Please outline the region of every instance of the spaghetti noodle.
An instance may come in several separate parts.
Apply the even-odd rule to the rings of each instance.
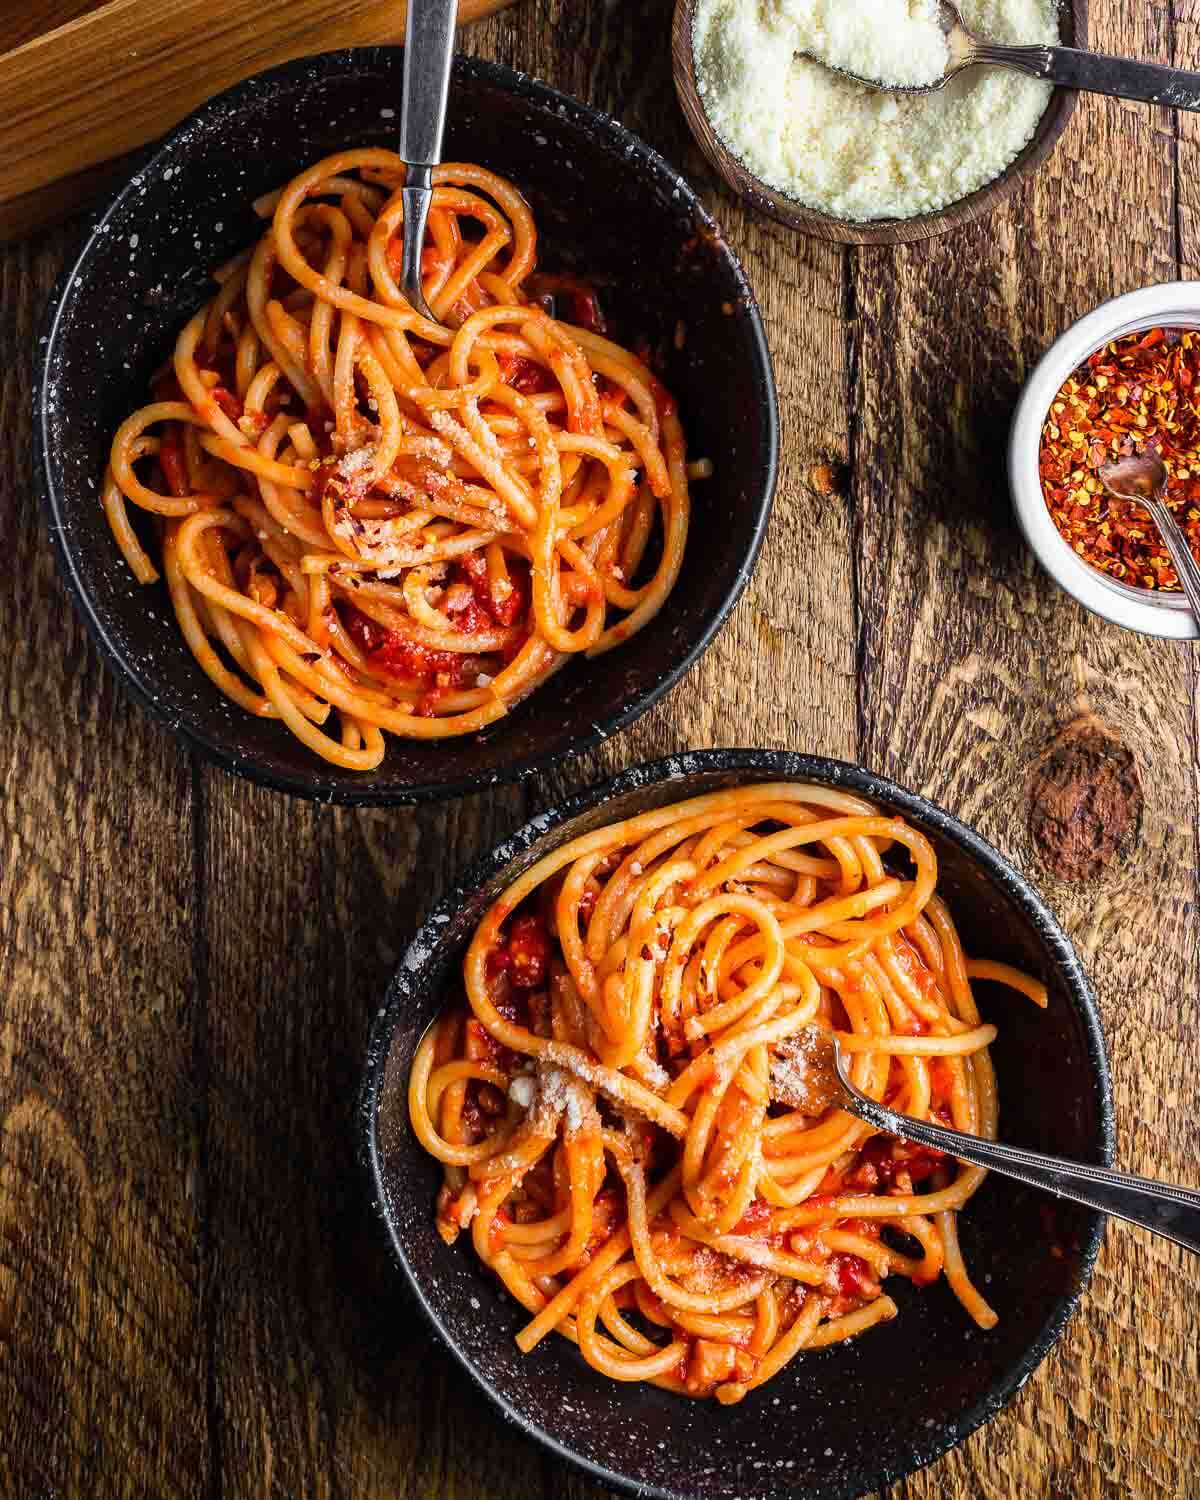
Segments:
[[[674,1391],[736,1403],[802,1352],[850,1338],[898,1312],[882,1283],[893,1274],[925,1286],[943,1275],[974,1321],[986,1329],[997,1317],[970,1280],[959,1249],[955,1217],[983,1181],[984,1171],[885,1136],[833,1105],[804,1057],[813,1026],[834,1030],[851,1054],[854,1083],[900,1111],[991,1138],[998,1127],[995,1081],[987,1049],[996,1029],[979,1021],[971,977],[1010,984],[1044,1007],[1045,987],[1003,964],[968,960],[936,887],[936,854],[920,831],[839,790],[788,783],[728,789],[638,816],[571,841],[525,872],[482,919],[464,961],[465,1001],[453,1002],[418,1045],[408,1099],[414,1133],[445,1169],[436,1222],[447,1243],[469,1229],[476,1252],[532,1316],[516,1340],[526,1354],[553,1330],[574,1341],[591,1366],[618,1381],[650,1381]]]
[[[379,766],[385,732],[427,740],[477,731],[498,719],[574,654],[602,654],[643,628],[662,608],[679,574],[689,523],[688,465],[676,404],[641,359],[609,339],[592,288],[573,277],[536,274],[536,230],[528,205],[511,183],[473,164],[437,167],[423,263],[423,292],[438,322],[419,317],[398,290],[403,164],[392,151],[358,148],[323,159],[258,206],[273,219],[259,242],[216,273],[218,291],[179,334],[172,362],[153,380],[152,399],[118,428],[102,497],[112,532],[137,579],[150,584],[159,573],[131,524],[129,504],[158,517],[162,568],[182,633],[201,668],[226,696],[252,714],[279,719],[323,760],[358,771]]]

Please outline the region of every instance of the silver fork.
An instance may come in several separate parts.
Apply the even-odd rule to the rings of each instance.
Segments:
[[[457,0],[410,0],[407,14],[400,127],[399,154],[408,167],[402,194],[403,214],[400,288],[415,311],[432,322],[438,321],[423,296],[421,263],[428,213],[432,195],[432,168],[440,164],[457,14]]]
[[[963,69],[982,64],[1006,66],[1064,87],[1190,110],[1200,110],[1200,73],[1060,46],[998,44],[985,41],[968,30],[954,0],[939,0],[939,16],[950,53],[945,75],[931,83],[922,85],[892,85],[858,75],[846,69],[834,68],[836,72],[873,89],[906,94],[927,94],[943,87]]]
[[[984,1139],[899,1113],[864,1095],[850,1080],[848,1057],[831,1032],[813,1026],[805,1048],[805,1066],[820,1073],[820,1086],[837,1095],[832,1102],[885,1133],[944,1152],[965,1162],[997,1171],[1027,1184],[1141,1226],[1200,1253],[1200,1193],[1085,1163],[1075,1162]]]

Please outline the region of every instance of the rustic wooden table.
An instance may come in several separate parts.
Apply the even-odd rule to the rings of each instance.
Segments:
[[[368,1020],[406,935],[450,875],[535,808],[632,760],[685,747],[741,743],[798,748],[860,761],[946,804],[1033,876],[1072,934],[1101,998],[1117,1089],[1120,1163],[1176,1181],[1200,1180],[1195,1041],[1199,1013],[1197,651],[1134,636],[1093,620],[1043,578],[1017,538],[1002,475],[1006,426],[1023,374],[1054,334],[1104,297],[1196,271],[1197,124],[1164,111],[1086,98],[1047,169],[983,225],[914,249],[844,252],[753,220],[712,187],[685,135],[669,83],[666,0],[529,0],[468,34],[465,43],[613,111],[701,181],[747,267],[765,314],[779,374],[787,453],[773,523],[756,579],[712,651],[664,704],[602,750],[535,784],[415,812],[328,812],[257,789],[202,766],[128,703],[86,639],[58,583],[30,481],[30,354],[46,294],[72,240],[66,230],[8,250],[0,260],[0,504],[2,641],[0,662],[0,1494],[7,1500],[59,1497],[522,1497],[597,1493],[501,1426],[418,1324],[390,1271],[355,1168],[355,1096]],[[1200,1488],[1196,1271],[1174,1247],[1114,1225],[1085,1304],[1059,1347],[1009,1409],[958,1450],[892,1492],[906,1497],[1183,1496]],[[1099,879],[1071,886],[1048,870],[1031,842],[1025,789],[1030,762],[1075,710],[1082,692],[1135,756],[1147,796],[1140,834]],[[1093,0],[1094,45],[1200,66],[1196,6]],[[836,492],[819,494],[811,470],[823,458],[835,465]]]

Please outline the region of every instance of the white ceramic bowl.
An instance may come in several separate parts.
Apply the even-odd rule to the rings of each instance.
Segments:
[[[1200,282],[1173,282],[1150,287],[1111,299],[1073,325],[1048,350],[1027,381],[1014,417],[1008,453],[1010,487],[1018,522],[1036,558],[1057,583],[1090,610],[1115,623],[1151,635],[1194,640],[1200,633],[1182,594],[1161,594],[1123,584],[1086,564],[1060,534],[1051,517],[1042,492],[1038,466],[1041,431],[1048,409],[1065,380],[1094,350],[1123,335],[1156,326],[1200,329]]]

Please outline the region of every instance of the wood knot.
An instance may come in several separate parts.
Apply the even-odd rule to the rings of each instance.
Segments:
[[[821,460],[812,466],[809,473],[809,484],[819,495],[844,497],[847,492],[849,476],[846,466],[840,462],[828,460]]]
[[[1121,845],[1139,829],[1144,799],[1135,756],[1092,710],[1084,710],[1062,728],[1030,768],[1028,784],[1030,834],[1040,857],[1053,873],[1066,881],[1083,882],[1096,878],[1112,860]]]

